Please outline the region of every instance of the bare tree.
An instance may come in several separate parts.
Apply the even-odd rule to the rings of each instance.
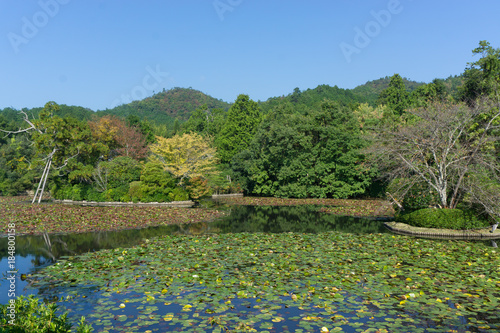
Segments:
[[[98,192],[105,192],[108,188],[109,178],[109,174],[110,170],[107,162],[100,162],[97,166],[92,175],[97,188]]]
[[[498,142],[498,132],[500,121],[499,105],[485,100],[472,107],[462,104],[450,104],[436,103],[428,107],[409,111],[406,122],[383,124],[372,133],[373,145],[366,150],[382,171],[384,176],[389,180],[399,179],[400,186],[396,189],[397,197],[404,197],[405,193],[418,183],[423,183],[438,193],[441,208],[455,208],[460,201],[467,200],[481,205],[490,216],[499,216],[499,202],[500,187],[493,185],[500,182],[500,169],[499,160],[494,147]]]

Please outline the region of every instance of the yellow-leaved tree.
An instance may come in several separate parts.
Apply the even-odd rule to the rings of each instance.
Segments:
[[[176,178],[179,179],[179,184],[183,184],[185,179],[202,178],[207,178],[208,175],[217,173],[216,166],[219,162],[216,156],[216,149],[211,147],[205,138],[196,133],[185,134],[181,135],[176,135],[171,138],[165,138],[157,136],[157,143],[151,145],[150,149],[153,154],[149,159],[153,162],[160,162],[165,168],[169,172]]]

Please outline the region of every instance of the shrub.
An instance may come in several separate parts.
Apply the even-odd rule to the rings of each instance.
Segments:
[[[91,186],[83,184],[77,184],[73,185],[67,184],[60,187],[56,186],[52,189],[52,194],[54,198],[59,199],[65,199],[77,201],[85,200],[87,197],[87,193],[91,188]]]
[[[415,187],[410,190],[404,198],[402,202],[404,208],[406,212],[411,212],[423,209],[428,208],[435,205],[439,202],[438,199],[437,194],[433,191],[419,187]]]
[[[194,200],[198,200],[203,197],[208,195],[210,193],[210,189],[208,185],[208,181],[204,179],[201,177],[196,177],[188,180],[186,188],[189,194],[189,197]],[[173,200],[176,201],[181,201],[179,200]]]
[[[453,209],[445,209],[425,208],[412,212],[398,215],[396,218],[396,222],[401,222],[415,227],[434,228],[446,229],[465,230],[479,228],[484,228],[489,226],[489,222],[485,219],[481,218],[474,214],[474,212],[469,210]]]
[[[58,317],[56,314],[57,306],[53,303],[46,305],[41,302],[31,294],[28,298],[21,296],[16,299],[14,305],[15,317],[14,324],[9,324],[11,317],[9,316],[10,312],[9,305],[0,305],[0,332],[26,333],[36,332],[39,333],[66,333],[74,331],[71,324],[67,322],[67,312]],[[85,318],[82,317],[75,333],[88,333],[92,332],[92,326],[85,324]]]
[[[86,200],[91,201],[101,202],[105,201],[105,199],[103,193],[96,190],[96,189],[92,187],[90,188],[89,188],[86,194]]]
[[[179,187],[178,187],[174,189],[173,190],[168,196],[171,202],[172,201],[185,201],[189,200],[189,196],[188,192],[183,189]]]
[[[128,194],[132,201],[134,202],[138,202],[142,200],[144,195],[142,188],[142,186],[143,186],[141,181],[135,181],[130,183],[130,186]]]
[[[128,195],[129,189],[129,184],[125,184],[118,187],[109,189],[108,190],[104,192],[104,198],[108,201],[121,202],[119,201],[125,202],[130,201],[130,199]]]
[[[118,188],[124,185],[128,185],[130,182],[139,180],[141,172],[141,166],[139,162],[129,157],[124,156],[120,156],[115,158],[109,162],[104,163],[108,163],[109,173],[109,186],[113,188]]]

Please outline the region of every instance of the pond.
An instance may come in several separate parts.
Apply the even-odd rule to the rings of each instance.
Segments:
[[[32,274],[42,268],[52,264],[59,258],[106,249],[112,249],[120,247],[129,247],[140,244],[146,239],[163,235],[191,235],[219,233],[266,232],[272,233],[295,232],[316,233],[335,230],[344,232],[365,233],[373,233],[388,232],[382,222],[372,219],[338,216],[320,213],[316,206],[303,205],[290,207],[262,206],[234,206],[229,209],[230,214],[214,221],[180,225],[173,225],[105,232],[68,234],[37,236],[16,236],[16,266],[18,270],[17,293],[26,295],[39,293],[36,288],[29,288],[28,282],[21,280],[21,274]],[[0,238],[1,267],[7,267],[7,238]],[[0,286],[0,302],[5,305],[8,301],[8,286],[4,277]]]
[[[191,331],[223,331],[227,328],[239,327],[238,331],[299,332],[319,331],[324,326],[332,330],[354,331],[358,328],[383,328],[396,331],[413,324],[416,332],[443,326],[458,330],[482,331],[481,327],[498,327],[500,321],[482,312],[498,306],[500,282],[479,280],[468,286],[468,276],[498,276],[498,256],[488,243],[477,243],[422,240],[389,234],[381,221],[323,214],[315,206],[272,207],[233,206],[226,217],[210,222],[114,232],[89,233],[73,235],[28,236],[18,237],[16,264],[22,274],[35,274],[41,268],[50,266],[40,281],[36,277],[17,282],[17,294],[37,294],[49,300],[65,299],[59,303],[75,323],[82,314],[89,318],[96,332]],[[467,318],[467,313],[460,312],[469,300],[478,315],[479,324]],[[2,266],[6,267],[6,242],[1,239]],[[426,315],[420,312],[431,305],[435,308]],[[3,289],[0,295],[3,305],[8,300]],[[82,259],[66,257],[88,252]],[[160,235],[168,235],[157,241],[149,239]],[[449,291],[450,286],[455,286],[459,293]],[[109,251],[93,252],[101,249],[117,249]]]

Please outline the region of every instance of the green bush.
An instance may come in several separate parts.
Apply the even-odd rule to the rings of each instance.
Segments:
[[[439,202],[437,194],[434,192],[426,189],[420,188],[412,188],[403,199],[402,204],[404,208],[407,212],[420,210],[434,206]]]
[[[103,162],[108,163],[106,167],[108,168],[109,172],[109,182],[108,186],[112,188],[118,188],[124,185],[128,185],[130,182],[139,180],[141,173],[141,166],[139,162],[129,157],[124,156],[120,156],[115,158],[109,162]]]
[[[189,200],[189,196],[188,192],[183,189],[179,187],[176,187],[168,196],[171,202],[172,201],[185,201]]]
[[[59,199],[65,199],[77,201],[85,200],[87,196],[87,192],[91,189],[91,186],[83,184],[77,184],[73,185],[67,184],[60,187],[57,186],[52,189],[52,194],[54,198]]]
[[[143,193],[142,186],[143,186],[141,181],[133,181],[135,182],[131,182],[130,185],[128,194],[131,199],[131,201],[136,202],[142,201],[144,195]]]
[[[125,184],[114,188],[108,189],[108,190],[104,192],[104,197],[106,201],[119,202],[126,202],[130,201],[130,198],[128,194],[129,190],[129,184]]]
[[[464,230],[480,228],[485,228],[489,226],[489,222],[487,220],[477,216],[473,211],[457,209],[444,209],[427,208],[408,213],[398,215],[395,220],[409,225],[417,227],[432,228],[447,229]]]
[[[42,303],[31,294],[28,298],[21,296],[15,299],[13,310],[9,309],[10,304],[0,305],[0,332],[25,333],[62,333],[75,332],[72,328],[72,326],[67,320],[67,312],[60,316],[56,316],[57,305],[52,303],[47,305]],[[85,324],[85,319],[83,316],[75,333],[88,333],[92,332],[92,326]],[[11,315],[15,315],[14,319]]]
[[[105,198],[102,192],[97,191],[95,188],[91,187],[92,188],[89,188],[86,194],[86,200],[91,201],[101,202],[105,201]]]

